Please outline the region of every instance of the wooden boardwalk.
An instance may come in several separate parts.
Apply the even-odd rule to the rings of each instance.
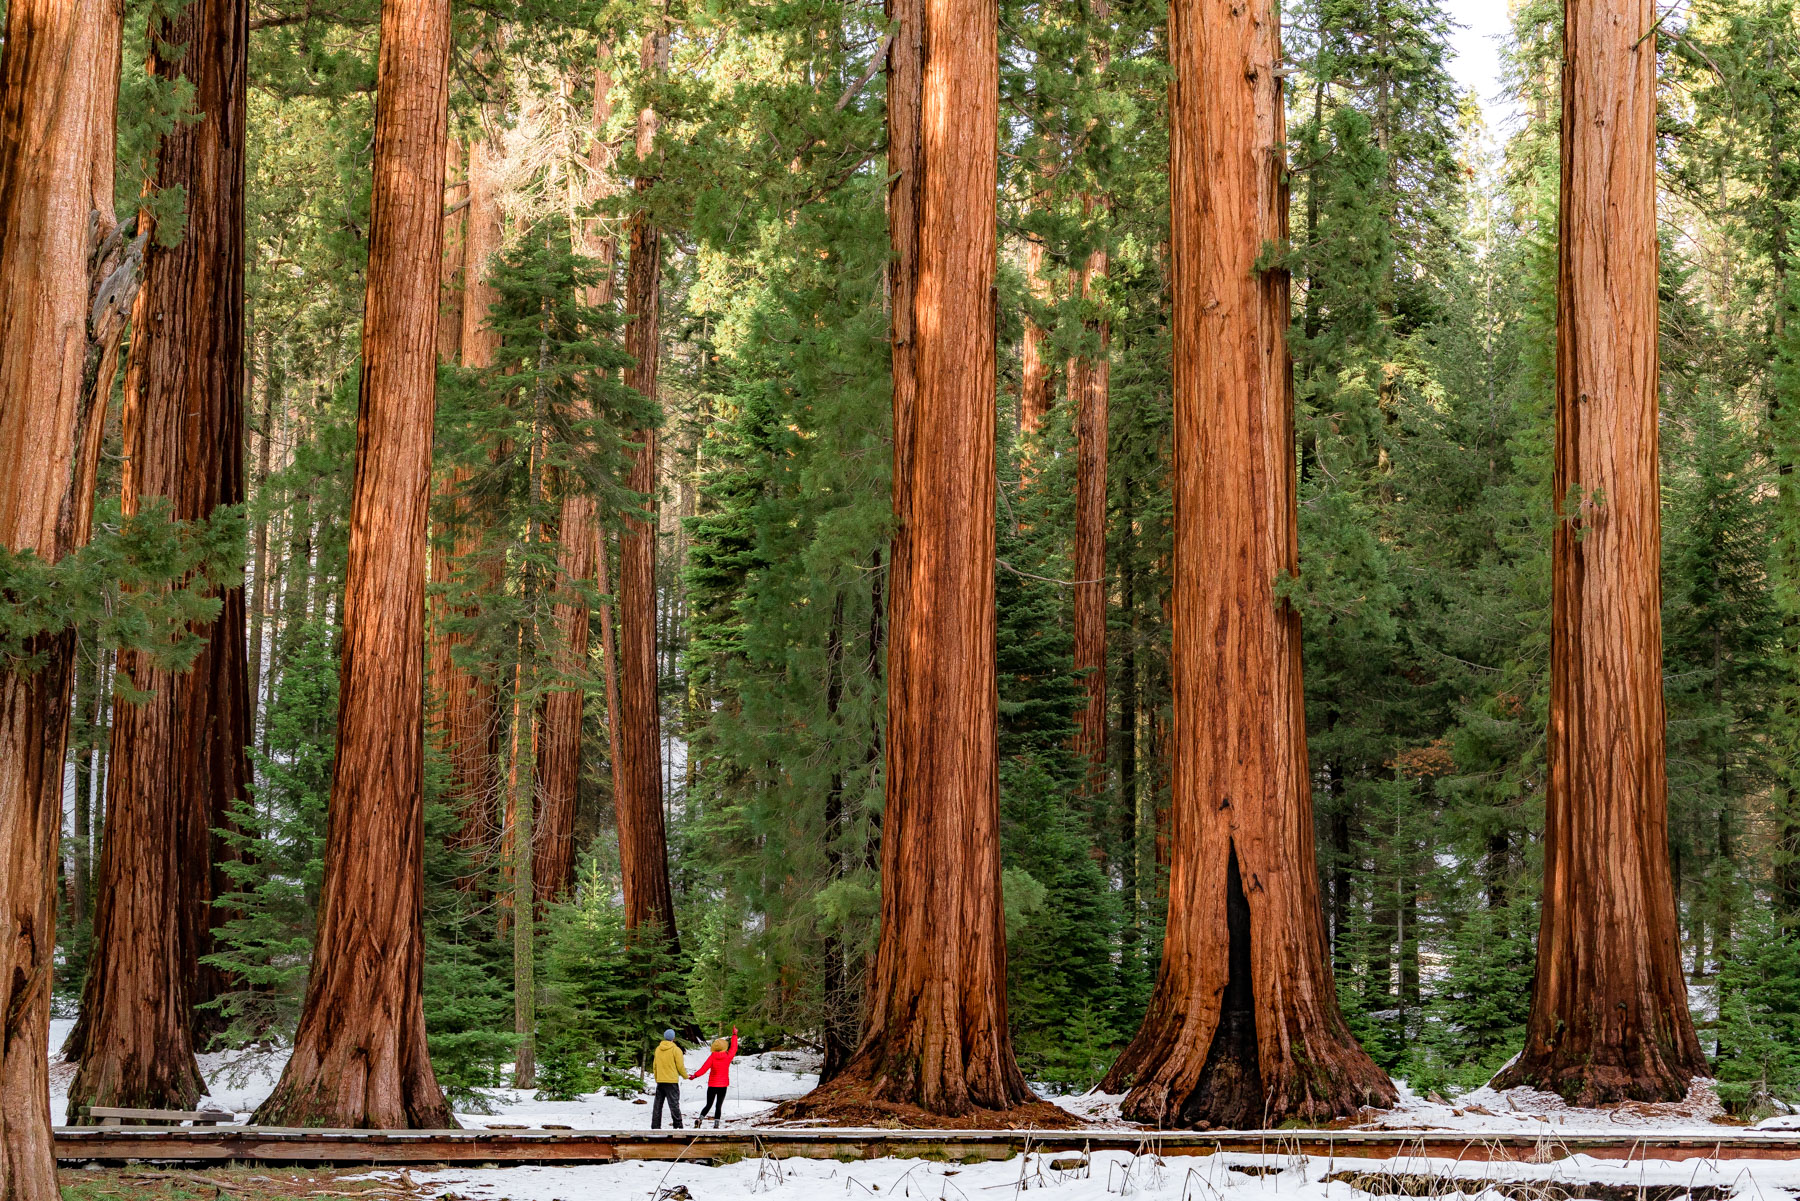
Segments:
[[[59,1163],[150,1161],[200,1163],[240,1162],[273,1165],[572,1164],[643,1160],[726,1161],[762,1157],[854,1160],[895,1157],[966,1161],[1009,1159],[1025,1151],[1066,1152],[1113,1150],[1193,1157],[1225,1152],[1357,1160],[1413,1156],[1469,1162],[1550,1162],[1577,1154],[1612,1160],[1800,1159],[1800,1132],[1721,1128],[1718,1133],[1560,1133],[1552,1128],[1504,1133],[1284,1130],[1204,1133],[1103,1130],[1067,1131],[992,1130],[936,1131],[873,1129],[570,1130],[554,1129],[395,1131],[222,1126],[218,1127],[63,1127],[54,1134]]]

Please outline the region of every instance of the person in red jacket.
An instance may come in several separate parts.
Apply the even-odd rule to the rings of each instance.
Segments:
[[[696,1127],[710,1112],[714,1119],[715,1129],[719,1128],[724,1103],[729,1087],[729,1070],[738,1050],[738,1030],[734,1026],[729,1041],[721,1037],[712,1041],[710,1055],[697,1071],[690,1075],[690,1080],[697,1079],[703,1074],[709,1073],[706,1102],[696,1121]]]

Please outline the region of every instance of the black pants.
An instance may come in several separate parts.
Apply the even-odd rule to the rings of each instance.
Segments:
[[[683,1129],[683,1123],[680,1105],[680,1087],[678,1082],[663,1083],[659,1082],[656,1087],[655,1097],[652,1114],[652,1129],[660,1129],[662,1125],[662,1113],[666,1101],[670,1111],[674,1129]]]
[[[699,1122],[709,1116],[713,1117],[716,1123],[722,1117],[723,1105],[728,1091],[728,1087],[712,1086],[708,1085],[705,1106],[695,1121]]]

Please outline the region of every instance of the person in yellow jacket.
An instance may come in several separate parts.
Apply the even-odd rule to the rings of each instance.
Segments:
[[[663,1109],[666,1101],[670,1111],[674,1129],[683,1129],[683,1123],[680,1105],[680,1081],[686,1075],[684,1053],[675,1041],[676,1033],[672,1028],[664,1031],[664,1039],[654,1051],[653,1072],[656,1085],[652,1116],[652,1129],[661,1129]]]

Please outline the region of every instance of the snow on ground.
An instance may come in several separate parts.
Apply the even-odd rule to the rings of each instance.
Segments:
[[[1447,1100],[1432,1094],[1422,1098],[1400,1083],[1400,1102],[1393,1110],[1366,1113],[1360,1129],[1425,1130],[1542,1134],[1547,1128],[1566,1133],[1636,1129],[1673,1133],[1718,1132],[1724,1114],[1709,1081],[1698,1081],[1684,1102],[1654,1105],[1629,1103],[1597,1109],[1572,1109],[1555,1095],[1522,1088],[1500,1091],[1484,1087]],[[538,1100],[534,1090],[487,1089],[488,1112],[457,1115],[464,1128],[561,1126],[576,1129],[628,1129],[649,1127],[651,1087],[633,1098],[592,1093],[570,1102]],[[816,1056],[788,1051],[741,1056],[734,1065],[725,1110],[727,1123],[745,1126],[780,1102],[807,1093],[816,1082]],[[232,1110],[244,1120],[274,1088],[286,1060],[287,1050],[250,1050],[203,1053],[198,1060],[209,1090],[200,1107]],[[1127,1127],[1118,1114],[1121,1096],[1093,1092],[1052,1098],[1062,1107],[1097,1126]],[[73,1022],[57,1019],[50,1024],[52,1120],[63,1122],[73,1067],[55,1057]],[[705,1081],[683,1082],[682,1112],[689,1123],[705,1102]],[[690,1073],[703,1063],[709,1049],[703,1043],[685,1053]],[[1764,1122],[1764,1128],[1800,1129],[1800,1114]]]
[[[1598,1108],[1571,1108],[1559,1096],[1522,1087],[1501,1091],[1485,1086],[1447,1100],[1434,1093],[1421,1097],[1398,1079],[1399,1102],[1392,1110],[1364,1111],[1363,1119],[1348,1128],[1367,1130],[1439,1130],[1540,1135],[1549,1130],[1565,1133],[1653,1130],[1662,1133],[1718,1133],[1722,1125],[1740,1125],[1728,1119],[1710,1080],[1697,1080],[1684,1101],[1665,1104],[1626,1103]],[[1054,1099],[1058,1105],[1095,1124],[1116,1127],[1132,1127],[1119,1116],[1123,1096],[1096,1092]],[[1800,1115],[1792,1115],[1763,1122],[1762,1128],[1800,1129]]]
[[[534,1091],[488,1090],[493,1113],[457,1115],[465,1128],[561,1125],[576,1129],[618,1129],[647,1128],[650,1122],[653,1087],[647,1083],[645,1092],[629,1099],[593,1093],[571,1102],[539,1101]],[[724,1108],[726,1121],[738,1125],[782,1101],[810,1092],[816,1082],[816,1059],[774,1051],[758,1055],[743,1055],[732,1065],[730,1090]],[[682,1112],[689,1126],[705,1102],[706,1079],[682,1083]],[[691,1073],[704,1062],[710,1049],[704,1045],[686,1052],[687,1071]]]
[[[1598,1108],[1572,1108],[1556,1095],[1523,1087],[1500,1091],[1487,1086],[1461,1094],[1451,1102],[1432,1094],[1421,1098],[1399,1080],[1400,1100],[1396,1108],[1378,1113],[1358,1129],[1447,1129],[1460,1131],[1541,1133],[1547,1128],[1566,1133],[1656,1129],[1660,1133],[1719,1132],[1725,1113],[1710,1080],[1695,1080],[1687,1098],[1680,1102],[1652,1104],[1630,1102]]]
[[[1099,1151],[1075,1170],[1056,1170],[1051,1163],[1081,1163],[1078,1155],[1033,1153],[1007,1161],[959,1165],[908,1158],[850,1162],[753,1159],[717,1166],[630,1161],[610,1165],[411,1171],[411,1178],[431,1196],[468,1201],[578,1201],[589,1198],[694,1201],[951,1201],[1010,1200],[1028,1193],[1045,1201],[1105,1201],[1126,1196],[1154,1201],[1362,1201],[1374,1194],[1350,1182],[1326,1180],[1339,1173],[1401,1173],[1425,1180],[1428,1196],[1508,1201],[1478,1181],[1524,1182],[1543,1201],[1577,1192],[1572,1186],[1591,1183],[1633,1189],[1672,1186],[1688,1191],[1709,1187],[1726,1189],[1738,1201],[1783,1201],[1800,1187],[1800,1164],[1778,1161],[1611,1161],[1576,1155],[1550,1164],[1476,1164],[1419,1157],[1372,1160],[1276,1155],[1157,1156]]]
[[[456,1115],[463,1127],[472,1129],[508,1126],[564,1126],[576,1129],[618,1129],[649,1128],[653,1087],[647,1084],[645,1093],[625,1098],[593,1093],[571,1102],[538,1101],[535,1090],[485,1089],[491,1112]],[[802,1095],[816,1084],[816,1058],[788,1052],[742,1055],[733,1065],[725,1109],[725,1121],[741,1123],[785,1100]],[[198,1108],[231,1110],[243,1120],[273,1091],[288,1057],[287,1049],[249,1050],[203,1053],[197,1059],[208,1090]],[[65,1122],[68,1089],[76,1069],[57,1056],[74,1022],[58,1018],[50,1023],[50,1101],[53,1122]],[[682,1084],[683,1117],[690,1122],[705,1103],[705,1078]],[[688,1072],[698,1069],[709,1053],[709,1046],[702,1044],[685,1052]]]

